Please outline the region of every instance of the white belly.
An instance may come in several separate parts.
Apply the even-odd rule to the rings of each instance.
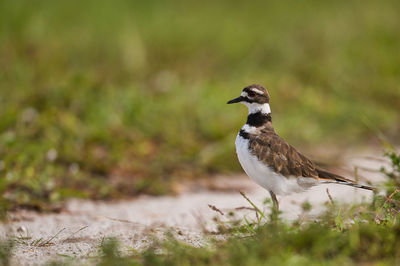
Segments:
[[[237,155],[240,163],[242,167],[248,176],[255,182],[262,187],[269,191],[271,191],[278,195],[287,195],[294,192],[301,192],[315,184],[311,178],[304,178],[286,177],[280,174],[275,173],[272,169],[258,160],[257,157],[251,154],[248,148],[249,142],[250,141],[238,135],[235,142]]]

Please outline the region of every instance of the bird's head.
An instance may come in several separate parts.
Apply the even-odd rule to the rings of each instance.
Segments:
[[[227,104],[237,103],[241,103],[247,106],[249,110],[249,113],[261,112],[264,113],[270,113],[269,101],[270,99],[268,91],[262,86],[257,84],[253,84],[244,88],[240,96],[227,102]]]

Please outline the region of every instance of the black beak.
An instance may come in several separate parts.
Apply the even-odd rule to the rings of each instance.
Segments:
[[[227,102],[227,104],[239,103],[240,102],[244,100],[244,97],[240,96]]]

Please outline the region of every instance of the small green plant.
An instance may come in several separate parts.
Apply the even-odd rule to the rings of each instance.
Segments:
[[[26,245],[34,247],[42,247],[53,246],[55,243],[52,241],[55,239],[66,229],[64,228],[63,228],[53,235],[47,238],[45,238],[41,237],[36,239],[32,239],[32,237],[26,229],[20,231],[18,236],[13,237],[13,240],[17,243],[22,245]]]
[[[12,240],[8,240],[0,239],[0,266],[6,266],[10,265],[10,259],[12,254],[12,250],[14,246],[14,242]]]
[[[246,199],[246,201],[250,203],[250,204],[254,209],[256,214],[257,222],[257,223],[255,224],[260,225],[262,221],[266,219],[264,212],[259,208],[247,197],[245,193],[241,191],[240,193],[242,196],[242,197]]]
[[[387,184],[386,182],[387,196],[388,196],[394,192],[395,190],[399,190],[400,188],[400,154],[397,154],[394,150],[390,151],[386,151],[384,155],[390,160],[391,164],[390,170],[384,167],[380,170],[385,174],[388,179]]]

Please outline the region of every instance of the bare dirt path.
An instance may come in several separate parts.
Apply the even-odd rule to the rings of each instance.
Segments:
[[[228,211],[240,207],[250,207],[247,201],[240,195],[239,191],[243,191],[259,206],[263,206],[269,212],[263,201],[269,197],[267,192],[256,185],[245,176],[213,178],[211,182],[214,189],[202,189],[198,191],[187,191],[175,196],[164,196],[160,197],[142,196],[135,199],[115,202],[96,202],[88,200],[71,200],[67,202],[66,209],[58,214],[40,214],[28,211],[21,211],[10,215],[10,222],[0,225],[0,237],[15,237],[19,239],[19,243],[14,250],[12,261],[13,265],[38,265],[53,259],[63,259],[71,257],[90,264],[97,253],[99,245],[105,237],[116,237],[122,242],[124,247],[138,249],[145,247],[149,242],[152,235],[162,236],[164,232],[171,230],[181,239],[196,246],[201,245],[207,237],[203,232],[216,230],[216,225],[213,219],[216,215],[222,220],[226,220]],[[307,192],[280,198],[282,216],[289,220],[297,219],[302,214],[301,205],[304,201],[309,201],[313,207],[310,216],[318,214],[329,199],[326,191],[327,187],[334,200],[350,202],[354,201],[367,200],[372,196],[371,192],[340,185],[322,185],[311,189]],[[347,158],[347,164],[361,166],[359,173],[366,177],[374,183],[382,180],[382,175],[367,169],[378,170],[383,162],[368,159],[363,156]],[[240,218],[245,216],[251,219],[256,215],[250,210],[235,210],[236,217]],[[217,206],[225,215],[218,214],[207,205]],[[224,188],[222,192],[219,188]]]

